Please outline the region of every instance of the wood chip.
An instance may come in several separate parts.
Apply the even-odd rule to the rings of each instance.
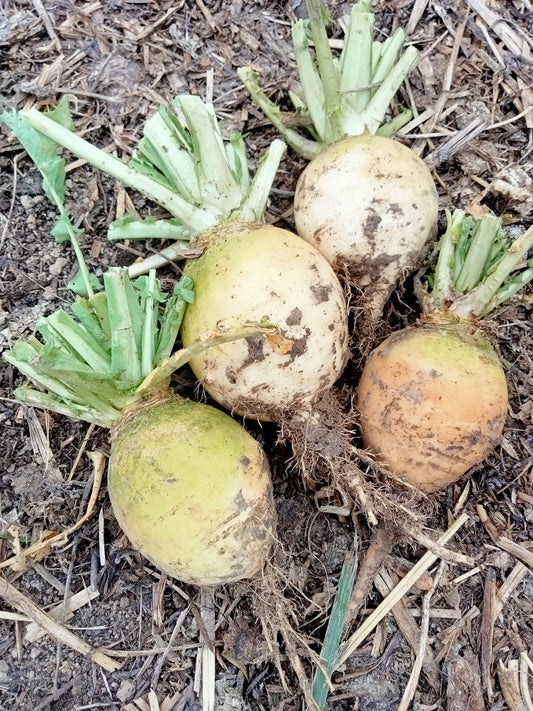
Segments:
[[[499,662],[497,675],[500,686],[506,703],[510,711],[528,711],[522,697],[520,686],[519,667],[519,660],[513,659],[508,662],[506,667],[501,659]]]

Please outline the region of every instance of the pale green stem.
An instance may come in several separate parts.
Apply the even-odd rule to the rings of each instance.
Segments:
[[[358,2],[352,9],[340,61],[340,90],[348,92],[346,99],[354,111],[361,112],[367,104],[371,95],[370,85],[374,82],[372,74],[372,59],[374,16],[369,10],[371,2]]]
[[[134,316],[131,312],[130,303],[125,285],[124,273],[118,269],[107,272],[104,276],[111,330],[111,354],[112,372],[115,378],[119,378],[129,382],[137,382],[142,378],[141,358],[135,332]]]
[[[507,279],[524,258],[527,253],[533,246],[533,225],[515,240],[500,259],[491,273],[475,288],[470,292],[456,299],[449,309],[456,315],[465,317],[471,315],[482,316],[487,315],[496,304],[495,299],[499,290]],[[503,301],[496,299],[497,304]]]
[[[196,233],[204,232],[216,224],[216,219],[213,215],[202,209],[190,204],[185,200],[156,181],[131,168],[116,157],[92,145],[76,134],[64,128],[35,109],[30,109],[22,113],[24,119],[36,129],[90,164],[115,178],[129,187],[139,191],[162,206]]]
[[[154,336],[157,325],[157,314],[155,310],[158,308],[158,304],[154,300],[153,292],[156,286],[155,269],[151,269],[148,274],[147,294],[145,300],[145,311],[142,335],[141,364],[142,377],[145,377],[152,371],[153,367],[155,351]]]
[[[175,99],[175,104],[179,106],[184,114],[192,141],[196,172],[198,179],[199,193],[196,197],[202,203],[216,207],[221,215],[226,215],[239,203],[242,193],[229,167],[219,127],[215,116],[198,96],[184,95]]]
[[[144,152],[147,159],[153,163],[173,185],[183,199],[192,202],[199,191],[194,161],[188,150],[181,145],[174,131],[170,120],[165,120],[166,109],[162,108],[147,120],[143,128],[143,137],[139,144],[140,154]],[[142,161],[142,157],[137,159]]]
[[[313,40],[315,47],[316,58],[322,83],[326,121],[326,131],[324,137],[325,142],[331,143],[343,137],[344,133],[342,122],[342,98],[340,92],[340,84],[330,47],[319,0],[306,0],[307,11]],[[299,77],[304,87],[305,77]]]
[[[139,262],[135,262],[128,267],[128,275],[132,278],[145,274],[151,269],[156,269],[178,259],[182,259],[191,255],[191,246],[189,242],[183,241],[176,241],[176,242]]]
[[[136,390],[136,394],[141,394],[167,382],[170,377],[174,372],[209,348],[245,338],[262,335],[278,334],[278,329],[271,324],[251,323],[225,332],[221,331],[213,333],[201,340],[195,342],[189,346],[178,351],[164,361],[146,377]]]
[[[476,228],[475,233],[471,238],[470,245],[460,271],[455,281],[455,288],[457,292],[462,293],[472,290],[479,282],[486,269],[486,265],[494,243],[499,235],[501,226],[501,219],[495,217],[487,214],[483,219],[478,222]]]
[[[323,147],[321,143],[306,138],[297,131],[286,126],[282,119],[282,113],[277,105],[273,103],[259,87],[258,82],[258,75],[249,67],[240,67],[237,71],[239,77],[256,103],[280,134],[288,145],[307,160],[311,160],[320,154]]]
[[[533,260],[531,260],[527,263],[528,268],[519,273],[517,276],[512,278],[499,289],[493,298],[494,308],[495,308],[506,301],[531,281],[533,280]]]
[[[43,321],[43,325],[50,328],[58,334],[68,347],[72,349],[96,372],[106,375],[111,375],[109,359],[107,353],[94,341],[90,337],[87,331],[63,310],[58,310],[49,316]]]
[[[398,28],[393,35],[389,37],[382,43],[377,43],[380,47],[380,55],[372,74],[372,84],[379,84],[385,81],[397,62],[405,39],[405,34],[402,28]]]
[[[292,24],[291,33],[294,52],[299,76],[301,80],[301,88],[303,93],[304,101],[293,100],[296,109],[298,103],[303,105],[312,122],[315,133],[322,141],[326,141],[327,130],[326,125],[324,92],[321,78],[310,51],[306,26],[303,20],[299,20]]]
[[[412,46],[407,48],[394,66],[392,70],[382,82],[370,100],[364,111],[364,123],[371,134],[375,134],[384,119],[389,107],[401,84],[418,63],[418,50]]]
[[[246,145],[242,134],[231,134],[229,141],[225,146],[226,157],[231,170],[240,187],[242,192],[247,191],[250,186],[250,175],[248,167],[248,162],[246,150]]]
[[[402,111],[393,117],[390,121],[383,124],[376,130],[376,135],[379,136],[391,138],[395,136],[400,130],[404,126],[412,119],[413,115],[412,111],[409,109],[403,109]]]
[[[439,307],[452,298],[454,294],[454,284],[453,273],[455,249],[461,233],[462,222],[465,216],[465,212],[461,210],[456,210],[452,213],[446,210],[447,228],[439,243],[439,251],[437,263],[435,269],[434,284],[431,295],[431,301]]]
[[[29,379],[66,400],[81,401],[73,391],[58,378],[42,373],[35,367],[25,359],[20,357],[16,351],[16,346],[15,349],[10,351],[5,351],[2,355],[3,359],[15,367],[24,375]]]
[[[279,139],[275,139],[261,158],[250,187],[244,200],[236,211],[235,215],[236,219],[259,221],[263,216],[273,183],[278,170],[280,162],[284,155],[286,150],[286,144]]]
[[[109,225],[107,235],[110,240],[126,239],[133,240],[138,240],[159,239],[164,240],[173,239],[182,241],[184,245],[188,246],[187,239],[190,233],[188,229],[182,225],[176,224],[167,219],[151,220],[136,220],[134,218],[128,221],[121,219],[116,220]]]
[[[21,402],[29,406],[47,410],[65,416],[78,420],[82,420],[91,423],[104,427],[109,428],[115,420],[119,419],[120,415],[120,411],[108,406],[105,408],[105,412],[99,409],[94,409],[89,405],[77,405],[73,403],[67,404],[56,399],[51,395],[47,393],[34,390],[26,386],[22,386],[15,391],[15,397]]]

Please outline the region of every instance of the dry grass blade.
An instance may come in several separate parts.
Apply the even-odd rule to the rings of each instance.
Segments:
[[[200,593],[200,613],[203,621],[204,629],[201,634],[201,641],[203,644],[201,651],[201,678],[202,700],[202,711],[214,711],[215,707],[215,690],[216,660],[214,648],[215,628],[215,610],[213,593],[213,589],[202,587]]]
[[[413,568],[397,585],[394,590],[362,624],[343,646],[339,657],[336,663],[337,668],[347,659],[385,616],[412,586],[421,575],[437,560],[437,556],[428,551]],[[439,545],[444,545],[466,522],[469,518],[467,514],[462,514],[438,540]]]
[[[408,642],[415,654],[419,646],[419,633],[411,612],[408,607],[404,599],[402,597],[391,611],[401,632]],[[438,691],[440,684],[440,673],[439,668],[434,659],[432,651],[428,646],[423,663],[423,671],[429,682],[435,691]],[[394,588],[394,582],[384,566],[375,578],[375,585],[379,593],[385,598],[391,593]]]
[[[69,619],[74,613],[74,612],[90,602],[99,596],[99,591],[91,588],[87,588],[68,597],[66,603],[62,602],[54,606],[48,613],[50,617],[59,622],[63,622]],[[45,630],[36,622],[31,622],[27,627],[24,634],[24,641],[28,643],[32,643],[36,641],[46,634]]]
[[[433,587],[424,595],[422,607],[422,617],[420,626],[419,643],[416,659],[407,685],[397,711],[407,711],[414,696],[427,652],[429,631],[430,609],[431,598],[437,587],[443,571],[443,565],[442,561],[438,572],[435,577]]]
[[[68,646],[89,658],[94,662],[109,671],[115,671],[119,669],[121,664],[101,651],[96,649],[64,627],[47,614],[32,601],[29,597],[22,593],[4,578],[0,576],[0,596],[9,604],[29,617],[59,642]]]

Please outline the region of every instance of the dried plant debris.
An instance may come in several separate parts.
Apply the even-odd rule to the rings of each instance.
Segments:
[[[327,708],[392,711],[402,708],[531,710],[533,639],[531,623],[533,546],[532,287],[497,314],[490,329],[506,371],[511,399],[503,441],[465,484],[452,485],[433,502],[407,488],[395,499],[388,478],[351,435],[358,420],[351,401],[361,366],[355,356],[332,400],[322,403],[328,433],[309,426],[296,439],[288,421],[280,431],[271,424],[246,423],[267,452],[273,472],[279,524],[277,550],[261,579],[217,588],[210,598],[159,573],[131,548],[112,515],[100,467],[109,451],[105,431],[22,408],[11,396],[22,378],[2,361],[0,411],[0,708],[28,711],[38,709],[119,708],[128,711],[197,711],[209,703],[216,711],[313,708],[313,683],[345,559],[368,550],[376,523],[388,517],[394,538],[364,590],[357,592],[331,677]],[[70,96],[77,132],[127,161],[139,139],[141,126],[158,105],[185,91],[213,100],[225,132],[245,131],[253,162],[276,135],[249,99],[236,74],[237,66],[252,65],[271,100],[282,103],[297,79],[289,23],[306,15],[304,3],[221,1],[72,3],[7,2],[0,20],[0,109],[53,108],[64,94]],[[496,212],[513,230],[529,226],[533,219],[533,77],[532,6],[528,0],[376,1],[373,6],[380,38],[402,25],[421,54],[420,63],[399,91],[397,108],[408,107],[414,115],[398,136],[431,165],[442,207]],[[35,322],[69,301],[65,288],[77,271],[73,250],[49,237],[56,215],[42,193],[39,175],[6,128],[0,128],[0,349],[32,333]],[[100,276],[111,265],[124,265],[160,249],[159,242],[118,244],[105,238],[109,222],[133,209],[141,215],[166,216],[156,205],[67,155],[67,205],[90,269]],[[290,152],[278,177],[268,211],[268,222],[293,229],[291,198],[303,162]],[[408,282],[391,297],[377,333],[365,335],[369,342],[417,320],[418,313]],[[350,4],[329,2],[331,47],[338,49]],[[173,384],[180,393],[198,396],[192,374],[184,369]],[[179,262],[159,273],[166,289],[180,271]],[[332,463],[341,459],[346,468],[331,482]],[[450,528],[455,531],[449,541],[434,544]],[[293,113],[294,126],[303,129],[301,117]]]

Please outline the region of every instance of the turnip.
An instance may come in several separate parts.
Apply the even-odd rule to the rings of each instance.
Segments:
[[[308,124],[310,139],[289,126],[289,121],[259,88],[257,73],[248,67],[239,68],[239,75],[252,97],[291,147],[310,162],[297,181],[294,202],[294,219],[298,234],[316,247],[337,268],[347,269],[366,297],[365,310],[368,316],[378,319],[391,292],[402,279],[422,263],[427,246],[436,235],[437,215],[437,192],[429,168],[412,150],[390,137],[411,118],[408,110],[384,123],[389,106],[401,83],[417,63],[418,51],[411,45],[399,56],[405,33],[400,29],[384,41],[372,41],[373,15],[370,11],[371,0],[360,0],[353,6],[340,58],[333,59],[318,0],[307,0],[310,35],[315,48],[315,56],[310,53],[306,22],[299,20],[292,25],[292,36],[302,95],[291,92],[291,99]]]
[[[154,271],[132,283],[124,269],[112,268],[105,274],[105,290],[87,299],[79,297],[73,306],[74,318],[60,309],[37,324],[42,340],[19,341],[2,356],[42,389],[23,386],[15,391],[19,401],[111,429],[111,449],[108,482],[109,495],[117,521],[134,546],[157,567],[181,581],[201,585],[213,585],[251,577],[261,570],[270,552],[274,537],[276,520],[269,467],[260,445],[244,428],[225,413],[213,407],[179,397],[169,391],[170,374],[210,344],[213,348],[231,338],[260,333],[262,329],[250,326],[232,334],[212,332],[204,341],[170,355],[187,299],[192,299],[190,280],[184,277],[176,286],[161,315],[158,309],[164,298]]]
[[[422,316],[418,325],[392,334],[371,353],[363,370],[357,390],[357,401],[363,442],[393,474],[428,492],[436,491],[458,480],[470,469],[481,462],[500,441],[508,408],[506,377],[497,354],[479,321],[533,278],[533,261],[522,263],[533,244],[533,226],[511,243],[502,232],[501,220],[489,214],[474,220],[459,209],[448,215],[448,227],[441,239],[430,266],[417,276],[417,295],[422,307]]]
[[[342,372],[348,357],[347,308],[343,289],[332,268],[318,250],[291,232],[261,222],[271,184],[285,146],[277,139],[260,162],[253,181],[249,179],[243,140],[239,135],[224,142],[212,108],[197,97],[183,95],[175,100],[175,107],[182,118],[164,108],[145,123],[144,134],[133,160],[127,165],[91,145],[46,116],[32,109],[22,115],[32,126],[81,157],[161,204],[176,218],[172,226],[180,238],[176,245],[129,268],[132,277],[179,256],[184,247],[203,249],[203,255],[186,263],[184,274],[193,277],[197,298],[187,311],[182,332],[185,347],[221,323],[231,328],[246,321],[268,320],[280,329],[276,337],[237,341],[191,359],[191,367],[211,396],[235,413],[263,420],[277,419],[290,410],[307,412],[316,398],[333,385]],[[127,219],[112,227],[111,236],[153,236],[160,228],[160,222],[132,222]]]

